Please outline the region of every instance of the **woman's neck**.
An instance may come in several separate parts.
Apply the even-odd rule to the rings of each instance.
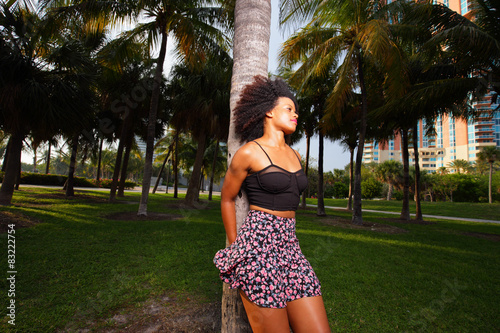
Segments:
[[[287,146],[284,135],[284,133],[280,131],[274,131],[270,133],[265,131],[264,134],[259,140],[266,145],[270,147],[281,149]]]

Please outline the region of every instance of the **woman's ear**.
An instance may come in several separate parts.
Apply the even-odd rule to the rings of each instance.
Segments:
[[[266,117],[271,118],[273,117],[273,110],[266,112]]]

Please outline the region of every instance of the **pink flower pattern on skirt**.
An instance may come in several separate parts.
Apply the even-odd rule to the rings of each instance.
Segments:
[[[284,218],[260,211],[250,210],[244,223],[238,232],[236,239],[230,246],[217,252],[214,258],[214,263],[220,271],[220,277],[223,282],[228,283],[230,288],[243,290],[250,300],[260,306],[272,308],[284,308],[288,302],[304,297],[321,296],[321,289],[319,281],[310,264],[302,253],[295,232],[295,226],[296,222],[294,218]]]

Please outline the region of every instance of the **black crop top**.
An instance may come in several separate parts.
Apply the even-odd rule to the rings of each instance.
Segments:
[[[280,211],[296,211],[298,207],[300,194],[307,186],[307,178],[302,168],[295,172],[290,172],[274,164],[264,149],[255,141],[264,152],[268,158],[271,164],[263,169],[247,176],[244,182],[244,187],[248,197],[249,204],[271,210]]]

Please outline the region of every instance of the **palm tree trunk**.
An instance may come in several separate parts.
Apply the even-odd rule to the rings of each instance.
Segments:
[[[129,109],[128,115],[127,112],[123,120],[120,138],[112,181],[111,185],[109,201],[114,201],[118,190],[118,196],[123,198],[124,194],[124,187],[125,181],[127,174],[128,159],[130,155],[130,151],[132,143],[133,135],[133,127],[134,119]],[[124,150],[126,157],[123,156]],[[125,179],[122,180],[123,176]]]
[[[179,134],[179,130],[177,130],[175,138],[175,146],[173,164],[174,184],[174,193],[173,197],[178,199],[178,158]]]
[[[21,178],[22,169],[22,165],[21,158],[19,164],[19,165],[16,176],[15,189],[15,190],[19,190]],[[22,156],[22,152],[21,150],[21,154]]]
[[[393,185],[394,184],[390,183],[388,185],[388,191],[386,200],[389,201],[392,199],[393,189]]]
[[[354,177],[354,148],[350,148],[350,155],[349,174],[349,195],[347,209],[352,212],[353,206],[353,197]]]
[[[34,173],[37,172],[37,149],[38,151],[37,147],[33,147],[33,171]]]
[[[154,187],[152,191],[153,194],[156,193],[157,188],[159,184],[159,181],[163,172],[165,166],[167,162],[170,155],[172,149],[173,143],[169,145],[167,153],[164,160],[157,177]],[[168,188],[168,179],[167,181],[167,190]]]
[[[77,154],[78,144],[78,135],[73,136],[71,153],[70,162],[70,163],[68,176],[66,184],[66,197],[70,197],[74,196],[74,175],[76,167]]]
[[[155,132],[156,128],[157,113],[159,104],[160,90],[160,85],[162,81],[164,63],[166,55],[167,37],[166,29],[163,25],[161,28],[161,46],[155,73],[152,92],[150,109],[148,119],[147,136],[145,162],[143,176],[141,199],[138,211],[138,215],[143,216],[147,216],[147,206],[152,174],[152,168],[154,149]]]
[[[200,190],[203,194],[204,192],[204,168],[202,168],[201,172],[200,170],[199,186],[198,187],[200,193]]]
[[[110,194],[109,201],[112,202],[115,200],[117,187],[118,183],[123,156],[124,145],[125,145],[123,138],[123,134],[120,139],[117,151],[115,163],[112,180],[110,188]],[[124,130],[123,128],[122,131]]]
[[[267,76],[271,18],[271,0],[236,0],[235,9],[235,25],[233,55],[233,69],[230,99],[231,119],[235,119],[233,112],[240,94],[244,86],[252,82],[255,75],[262,75]],[[251,332],[251,328],[246,319],[244,308],[237,290],[229,289],[228,285],[224,283],[222,299],[222,310],[221,333],[246,332]],[[249,208],[246,194],[242,190],[242,197],[238,196],[235,201],[237,229],[241,227]],[[234,154],[241,145],[239,138],[235,132],[232,120],[229,127],[228,145],[228,166]]]
[[[97,169],[96,176],[96,183],[98,186],[100,182],[101,172],[102,156],[102,152],[104,137],[101,137],[99,148],[98,157]]]
[[[17,176],[21,161],[21,154],[23,143],[24,135],[17,133],[11,134],[8,144],[8,146],[4,160],[5,172],[0,190],[0,205],[10,205],[11,203]]]
[[[6,171],[7,164],[9,153],[10,155],[11,139],[9,138],[5,152],[1,171],[5,173]]]
[[[409,170],[408,137],[408,133],[407,129],[401,129],[401,133],[402,147],[401,147],[403,163],[403,198],[402,209],[400,219],[408,221],[410,220],[409,203]]]
[[[218,153],[219,147],[219,140],[217,139],[215,151],[213,156],[211,174],[210,178],[209,193],[208,200],[211,201],[212,199],[213,185],[214,181],[215,171]]]
[[[48,149],[46,159],[46,165],[45,174],[49,174],[50,165],[51,149],[51,144],[49,141],[48,145]]]
[[[132,147],[132,142],[133,134],[129,133],[125,147],[125,152],[120,172],[120,176],[117,194],[118,197],[124,197],[124,192],[127,175],[128,164]]]
[[[195,160],[193,167],[193,171],[190,178],[185,198],[184,203],[189,206],[194,206],[195,201],[199,201],[199,195],[202,172],[203,160],[207,138],[204,130],[202,132],[198,140],[198,144],[197,149]]]
[[[421,210],[421,206],[420,195],[421,195],[420,176],[419,156],[418,143],[419,141],[417,127],[419,122],[417,122],[413,129],[413,142],[415,169],[415,193],[416,213],[415,220],[419,221],[423,220],[423,215]]]
[[[306,132],[306,150],[305,169],[305,174],[308,178],[309,166],[310,144],[310,134]],[[302,209],[306,209],[306,197],[309,197],[309,187],[308,187],[303,191],[302,196],[302,200],[301,207]]]
[[[353,206],[352,223],[356,225],[363,225],[362,213],[361,192],[361,168],[367,122],[367,94],[364,80],[362,52],[358,56],[358,76],[361,90],[362,102],[361,123],[356,158],[354,188],[354,199]]]
[[[492,183],[493,165],[493,161],[489,163],[489,189],[488,193],[489,197],[489,202],[491,205],[492,201]]]
[[[318,168],[318,193],[317,216],[326,216],[324,204],[324,183],[323,185],[324,179],[323,166],[324,142],[324,138],[323,134],[319,131],[319,145]]]
[[[169,183],[170,171],[170,165],[167,166],[166,181],[166,186],[165,193],[168,194]]]

